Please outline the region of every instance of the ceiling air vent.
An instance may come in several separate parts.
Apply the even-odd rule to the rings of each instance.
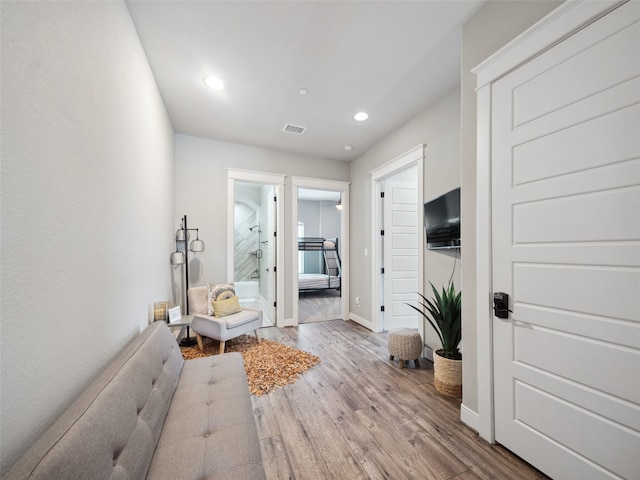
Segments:
[[[290,133],[298,135],[302,135],[303,133],[306,129],[306,127],[303,127],[290,124],[285,124],[283,131],[284,132]]]

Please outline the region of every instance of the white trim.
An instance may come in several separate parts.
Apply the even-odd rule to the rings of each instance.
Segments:
[[[285,175],[227,168],[227,282],[233,282],[234,278],[234,217],[235,195],[235,182],[239,181],[259,184],[274,185],[277,199],[276,224],[278,235],[276,243],[276,267],[278,272],[284,272],[284,203],[283,198]],[[276,326],[285,327],[284,310],[284,274],[277,273],[276,278]]]
[[[349,319],[353,321],[370,330],[373,330],[373,322],[370,320],[360,316],[350,311],[349,315]]]
[[[382,289],[382,278],[380,273],[381,263],[381,241],[379,233],[381,226],[382,213],[379,200],[381,189],[380,182],[390,175],[405,169],[415,164],[417,168],[417,202],[418,228],[421,233],[424,229],[423,209],[424,199],[424,144],[421,144],[370,171],[371,176],[372,208],[371,270],[372,274],[371,310],[373,319],[373,331],[378,332],[382,331],[383,318],[380,309],[380,301]],[[419,234],[418,263],[419,293],[423,293],[425,236]],[[422,338],[425,338],[422,324],[419,328]]]
[[[235,211],[235,180],[228,176],[227,183],[227,283],[233,282],[234,278],[234,231],[235,227],[234,223]]]
[[[494,423],[493,368],[493,317],[491,309],[492,283],[491,214],[491,146],[490,137],[491,87],[487,86],[479,90],[477,96],[477,161],[476,194],[476,318],[477,353],[478,404],[479,425],[478,432],[482,438],[493,443],[495,439]],[[487,110],[490,115],[484,115]]]
[[[275,194],[277,199],[276,220],[277,241],[276,242],[276,266],[277,270],[276,281],[276,319],[277,317],[276,326],[281,328],[285,326],[284,313],[285,308],[284,267],[285,260],[284,255],[284,238],[285,232],[284,203],[284,175],[281,183],[275,185]]]
[[[493,362],[492,264],[491,173],[491,83],[516,68],[547,50],[625,2],[610,0],[599,2],[580,1],[566,2],[472,70],[477,76],[477,165],[476,232],[476,289],[477,353],[478,413],[477,430],[481,437],[491,442],[495,441]]]
[[[350,188],[350,182],[327,180],[315,178],[303,177],[291,177],[292,185],[305,188],[324,190],[343,191],[348,191]]]
[[[227,168],[227,178],[235,180],[263,184],[280,184],[284,185],[285,181],[286,175],[282,174],[277,174],[265,172]]]
[[[434,361],[433,350],[432,348],[427,345],[423,345],[423,357],[428,360],[432,362]]]
[[[539,55],[608,12],[626,2],[628,0],[603,0],[598,2],[581,0],[567,1],[561,5],[517,37],[504,47],[486,59],[471,71],[477,75],[477,85],[478,89],[493,81],[534,57]]]
[[[291,213],[291,225],[298,225],[298,188],[305,188],[335,191],[340,192],[342,205],[341,218],[341,269],[342,273],[341,284],[341,317],[344,321],[349,318],[348,314],[350,294],[350,285],[349,222],[349,202],[350,182],[303,177],[291,177],[292,190],[291,199],[292,204]],[[292,313],[293,317],[291,326],[297,326],[299,322],[298,287],[298,255],[292,255],[291,262],[292,290]],[[292,247],[297,252],[298,237],[297,228],[292,228]]]
[[[477,413],[470,409],[465,405],[461,403],[460,410],[460,420],[469,427],[478,432],[479,426],[479,417]]]
[[[421,159],[424,158],[424,143],[417,146],[374,169],[369,172],[374,179],[381,179],[407,167]]]

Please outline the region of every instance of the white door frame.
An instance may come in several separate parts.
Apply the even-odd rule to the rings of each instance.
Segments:
[[[237,181],[274,186],[278,200],[276,226],[278,234],[276,238],[276,266],[277,270],[276,281],[276,326],[284,328],[284,244],[283,240],[284,230],[284,189],[285,175],[228,168],[227,173],[227,282],[234,282],[234,216],[235,194],[235,182]]]
[[[292,319],[292,325],[296,327],[299,323],[298,292],[299,285],[298,276],[298,257],[297,253],[298,237],[298,231],[296,226],[298,221],[298,188],[305,188],[340,192],[342,208],[341,217],[341,237],[340,241],[341,249],[341,319],[348,320],[350,270],[349,265],[349,202],[350,182],[345,182],[303,177],[291,177],[292,189],[291,221],[292,229],[292,244],[296,251],[291,256],[292,296],[293,300]]]
[[[582,0],[563,4],[471,71],[477,75],[477,175],[476,220],[476,288],[477,356],[478,414],[476,426],[481,437],[490,442],[495,442],[493,362],[492,260],[491,215],[492,208],[491,185],[491,83],[557,44],[574,32],[593,22],[623,2],[616,0],[609,0],[605,2],[592,2]]]
[[[381,273],[382,261],[382,247],[380,231],[382,227],[382,209],[380,200],[381,180],[413,165],[417,165],[417,185],[418,193],[417,197],[419,238],[418,253],[418,265],[419,293],[423,294],[424,272],[424,255],[425,243],[423,211],[424,207],[424,144],[421,144],[371,171],[372,215],[372,236],[371,240],[372,250],[371,258],[372,262],[372,300],[371,309],[373,320],[370,328],[375,332],[381,332],[383,325],[383,313],[379,310],[383,300],[382,293],[383,278]],[[421,325],[420,332],[424,339],[423,327]]]

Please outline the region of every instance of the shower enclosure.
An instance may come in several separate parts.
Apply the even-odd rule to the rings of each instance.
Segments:
[[[234,282],[237,295],[242,303],[255,303],[267,313],[272,310],[275,297],[275,283],[273,266],[275,262],[273,233],[269,235],[275,229],[274,225],[273,186],[240,182],[236,182],[234,200]]]

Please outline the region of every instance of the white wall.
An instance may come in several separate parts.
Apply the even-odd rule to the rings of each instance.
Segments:
[[[476,232],[475,215],[476,180],[476,79],[470,70],[514,38],[563,2],[537,0],[523,2],[487,1],[463,27],[462,36],[461,113],[461,151],[462,177],[461,198],[462,236],[464,263],[464,269],[462,281],[463,331],[463,404],[471,411],[477,411],[477,372],[476,325],[475,264],[476,260],[475,239]]]
[[[169,255],[173,248],[173,130],[124,2],[17,2],[1,1],[2,45],[1,271],[1,469],[2,474],[90,382],[116,353],[148,323],[151,304],[170,295]]]
[[[285,261],[284,268],[285,294],[284,319],[292,318],[293,305],[291,269],[290,259],[297,254],[297,245],[292,245],[291,204],[291,188],[290,178],[294,176],[343,181],[349,181],[349,164],[345,162],[303,156],[270,149],[213,140],[178,134],[176,138],[176,221],[183,213],[189,216],[189,225],[200,228],[200,234],[206,245],[205,252],[197,254],[202,267],[197,277],[192,276],[191,285],[227,281],[227,232],[227,168],[247,170],[287,175],[285,182],[285,228],[284,235]]]
[[[363,155],[351,163],[351,271],[356,273],[351,276],[350,297],[350,312],[369,320],[373,319],[371,310],[372,274],[371,270],[372,232],[371,178],[370,171],[404,153],[420,144],[425,144],[424,199],[430,199],[460,185],[459,137],[460,117],[460,104],[459,89],[452,85],[452,90],[438,101],[428,107],[402,127],[381,141]],[[447,284],[453,268],[453,254],[440,251],[426,251],[424,258],[425,275],[424,284],[428,287],[430,281],[437,286]],[[435,333],[427,331],[426,343],[433,346],[437,342]],[[454,279],[456,286],[460,286],[460,263],[458,262]],[[358,307],[355,302],[355,297],[360,297],[361,301]],[[369,253],[368,257],[363,253],[366,248]]]

